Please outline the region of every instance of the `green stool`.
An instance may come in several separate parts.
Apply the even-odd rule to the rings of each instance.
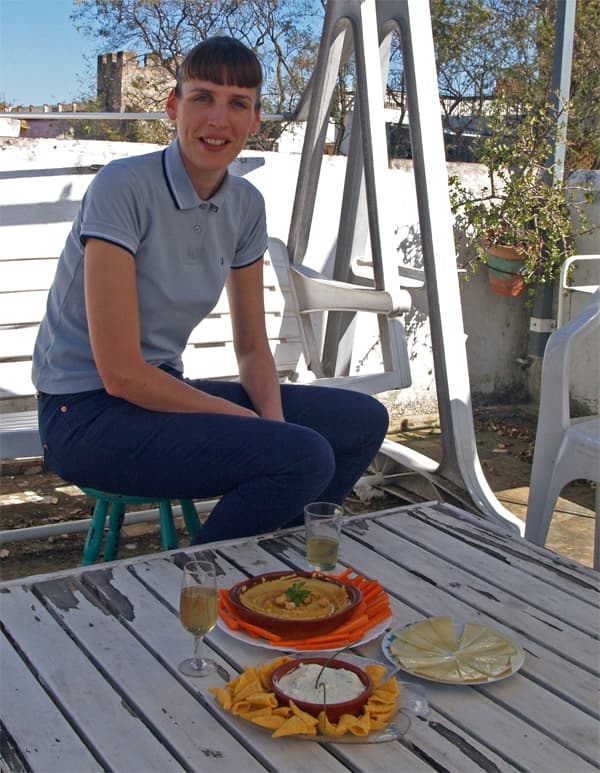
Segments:
[[[82,566],[95,563],[99,554],[103,537],[107,513],[110,505],[109,522],[104,551],[104,561],[114,560],[117,555],[126,504],[150,504],[158,502],[159,507],[161,534],[161,550],[170,550],[178,547],[178,541],[173,519],[171,500],[167,498],[146,497],[114,494],[86,487],[80,487],[83,492],[96,500],[91,523],[84,542]],[[180,500],[183,515],[188,532],[192,538],[200,531],[201,525],[194,503],[190,500]]]

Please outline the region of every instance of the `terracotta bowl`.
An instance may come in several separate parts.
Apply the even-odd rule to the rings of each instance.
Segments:
[[[286,674],[295,669],[301,664],[313,664],[323,665],[327,662],[327,668],[341,668],[354,672],[359,678],[364,686],[362,692],[354,698],[345,702],[333,703],[326,702],[326,714],[329,722],[337,722],[343,714],[360,715],[374,688],[371,678],[367,672],[354,664],[338,659],[330,660],[326,657],[309,657],[296,659],[284,663],[275,669],[271,677],[272,689],[281,704],[288,705],[290,698],[279,685],[279,680]],[[318,716],[324,706],[323,702],[317,703],[307,702],[292,698],[296,706],[302,710],[314,716]]]
[[[228,594],[229,600],[239,618],[249,623],[286,638],[302,639],[326,634],[344,623],[352,614],[362,600],[362,594],[360,590],[351,584],[347,583],[313,572],[288,570],[267,573],[239,582],[230,589]],[[347,607],[326,617],[316,618],[307,618],[302,620],[273,617],[250,609],[240,602],[241,593],[259,583],[290,576],[297,576],[300,580],[316,577],[322,581],[344,587],[350,602]]]

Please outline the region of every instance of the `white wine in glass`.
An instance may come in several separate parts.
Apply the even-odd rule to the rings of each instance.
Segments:
[[[178,669],[187,676],[197,677],[206,675],[215,671],[216,665],[214,661],[207,659],[203,656],[204,644],[203,637],[215,627],[217,620],[217,593],[216,572],[214,564],[210,561],[193,561],[184,564],[180,600],[180,619],[182,626],[194,636],[194,656],[179,663]]]

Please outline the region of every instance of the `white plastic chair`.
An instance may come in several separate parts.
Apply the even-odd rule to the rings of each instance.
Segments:
[[[596,481],[596,514],[594,552],[594,568],[600,568],[600,415],[571,419],[569,401],[569,374],[573,343],[589,337],[590,345],[599,350],[598,335],[600,328],[600,290],[597,290],[580,315],[550,335],[544,354],[540,395],[540,404],[531,478],[525,532],[525,537],[537,544],[544,545],[557,499],[563,487],[571,481],[579,479]]]
[[[578,295],[578,303],[576,308],[580,309],[581,294],[592,294],[600,288],[600,283],[594,283],[592,279],[600,277],[600,254],[588,254],[586,255],[575,255],[569,258],[562,264],[559,279],[559,289],[557,311],[557,329],[563,326],[571,316],[576,316],[572,308],[574,297]]]

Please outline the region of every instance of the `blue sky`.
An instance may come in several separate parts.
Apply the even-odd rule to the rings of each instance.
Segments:
[[[0,99],[12,105],[18,104],[29,105],[54,104],[59,101],[68,101],[95,92],[96,54],[96,42],[76,31],[69,17],[73,7],[73,0],[0,0]]]

